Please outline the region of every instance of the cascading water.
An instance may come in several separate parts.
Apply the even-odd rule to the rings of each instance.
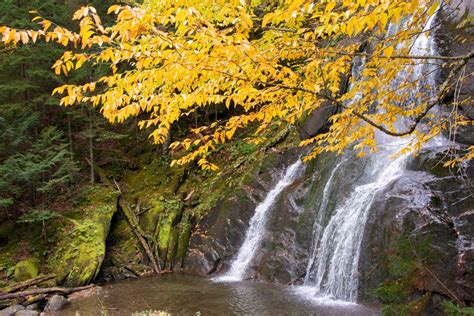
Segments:
[[[314,280],[314,266],[317,255],[317,251],[319,247],[320,238],[324,224],[323,222],[326,215],[329,202],[330,193],[332,186],[334,177],[341,166],[348,159],[345,159],[340,162],[333,168],[324,188],[320,206],[317,213],[317,218],[313,225],[312,244],[311,244],[309,261],[307,266],[305,279],[305,283],[309,283],[311,279]]]
[[[359,259],[363,235],[371,206],[377,193],[383,190],[391,183],[403,174],[407,156],[401,156],[396,159],[389,158],[403,145],[403,140],[378,133],[377,140],[381,144],[379,152],[371,157],[365,168],[359,184],[347,198],[337,196],[336,207],[326,225],[322,226],[322,220],[327,212],[328,201],[334,176],[344,161],[335,166],[324,188],[322,200],[313,229],[313,238],[304,284],[301,292],[313,296],[329,297],[351,302],[357,302]],[[419,91],[429,98],[434,93],[436,70],[432,65],[416,65],[411,78],[418,81],[416,93],[411,94],[414,99]],[[434,54],[436,50],[432,37],[428,38],[424,31],[415,41],[411,50],[411,54],[419,56],[429,54]],[[434,20],[433,15],[426,24],[425,31],[431,28]],[[424,85],[431,88],[423,89]]]
[[[262,202],[257,206],[254,214],[250,221],[250,225],[243,243],[236,256],[235,260],[232,262],[230,270],[225,274],[215,279],[217,281],[239,281],[243,280],[246,272],[250,264],[253,259],[265,232],[265,225],[268,217],[268,213],[279,195],[285,188],[292,184],[302,168],[302,163],[299,158],[295,163],[288,167],[284,175],[272,190],[268,193],[263,202]]]

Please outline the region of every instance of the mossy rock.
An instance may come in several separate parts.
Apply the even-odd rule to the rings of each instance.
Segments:
[[[106,241],[110,228],[112,218],[117,209],[116,206],[118,196],[118,192],[105,188],[101,188],[90,192],[86,201],[82,203],[77,208],[76,216],[72,216],[69,220],[72,224],[67,235],[63,239],[58,248],[55,255],[50,261],[51,268],[57,276],[57,282],[70,287],[85,285],[91,283],[95,279],[101,268],[105,256],[106,248]]]
[[[15,267],[14,276],[16,281],[19,282],[25,281],[36,277],[39,275],[39,265],[40,265],[39,261],[35,258],[29,258],[26,260],[24,260],[17,263]]]

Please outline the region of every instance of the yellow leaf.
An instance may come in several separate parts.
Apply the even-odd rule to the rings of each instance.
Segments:
[[[392,46],[388,46],[390,47],[385,48],[383,52],[385,57],[390,58],[391,58],[392,55],[394,51],[394,47]]]
[[[430,16],[430,17],[438,10],[439,6],[439,1],[435,1],[431,7],[429,8],[428,12],[428,16]]]
[[[20,37],[23,44],[28,44],[29,40],[28,34],[24,31],[20,33]]]
[[[52,22],[47,20],[43,20],[43,22],[41,23],[43,26],[43,30],[46,31],[49,29],[52,23]]]
[[[329,2],[326,7],[325,10],[326,13],[328,13],[332,12],[334,8],[336,5],[336,3],[334,2]]]

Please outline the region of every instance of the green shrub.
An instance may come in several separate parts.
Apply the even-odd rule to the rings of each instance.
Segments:
[[[443,303],[444,312],[448,315],[453,316],[466,316],[470,315],[470,316],[474,315],[474,307],[460,307],[451,301],[447,301]]]

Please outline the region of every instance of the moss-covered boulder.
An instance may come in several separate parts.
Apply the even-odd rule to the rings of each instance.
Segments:
[[[59,245],[54,256],[50,261],[50,265],[54,272],[58,277],[57,281],[67,286],[81,286],[92,282],[99,272],[105,256],[106,248],[106,241],[110,228],[112,218],[117,209],[116,205],[118,196],[118,192],[108,188],[102,188],[96,187],[83,194],[86,198],[77,205],[75,211],[68,219],[70,223],[66,236]]]
[[[18,262],[15,267],[14,276],[16,281],[19,282],[25,281],[32,278],[37,277],[39,273],[39,261],[35,258],[28,258],[28,259]]]

